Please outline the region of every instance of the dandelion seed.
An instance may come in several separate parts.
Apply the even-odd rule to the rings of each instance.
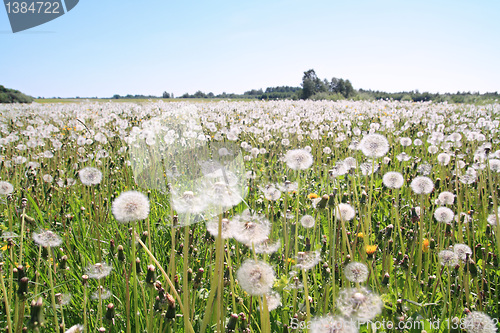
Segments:
[[[266,294],[270,292],[275,280],[275,274],[273,268],[268,264],[262,261],[247,259],[237,271],[236,275],[237,275],[238,282],[242,289],[251,295],[256,296]]]
[[[390,171],[392,172],[387,172],[383,177],[383,183],[386,187],[394,189],[400,188],[403,186],[404,182],[404,178],[402,174],[398,172],[396,172]]]
[[[368,134],[360,141],[359,145],[361,150],[365,156],[375,158],[383,157],[389,150],[389,143],[386,138],[382,135],[378,134]]]
[[[458,263],[458,257],[455,252],[448,250],[443,250],[438,253],[438,258],[441,265],[446,266],[453,267],[457,265]]]
[[[420,175],[425,176],[429,175],[430,174],[432,170],[432,166],[430,164],[424,163],[417,167],[417,171]]]
[[[266,297],[268,311],[272,311],[281,306],[281,298],[280,294],[274,291],[272,291],[268,293],[263,297]]]
[[[402,137],[404,138],[400,138],[400,144],[405,147],[410,146],[412,143],[412,139],[407,137]]]
[[[466,259],[469,258],[472,256],[472,251],[470,247],[468,245],[464,244],[455,244],[453,248],[454,253],[455,253],[460,261],[464,263],[468,260]]]
[[[452,222],[454,217],[454,213],[450,208],[444,207],[440,207],[435,210],[434,215],[435,219],[439,222],[448,223]]]
[[[112,212],[115,218],[118,222],[123,223],[131,222],[139,220],[143,220],[147,218],[149,214],[150,207],[148,198],[143,194],[139,192],[135,191],[128,191],[121,194],[113,201],[112,206]]]
[[[42,232],[37,233],[33,233],[33,241],[43,247],[56,247],[62,244],[62,239],[58,235],[51,231],[47,230]]]
[[[341,203],[335,208],[334,212],[335,216],[337,219],[341,219],[344,221],[348,221],[352,220],[355,216],[355,212],[354,208],[350,205],[345,203]]]
[[[498,159],[490,159],[489,162],[489,166],[491,171],[496,172],[500,172],[500,160]]]
[[[417,194],[427,194],[431,193],[434,188],[434,184],[432,180],[430,178],[423,176],[417,176],[411,183],[410,185],[413,191]]]
[[[310,152],[309,152],[304,149],[294,149],[296,150],[291,150],[286,153],[284,160],[287,164],[290,169],[295,170],[304,170],[310,168],[313,163],[313,157]]]
[[[102,172],[99,170],[95,168],[91,167],[87,167],[85,168],[84,168],[79,171],[79,175],[81,182],[85,185],[96,185],[100,183],[102,179]]]
[[[359,262],[352,262],[348,264],[347,264],[344,269],[344,273],[347,279],[352,282],[359,283],[365,282],[367,280],[369,273],[368,267],[364,264]]]
[[[10,183],[6,181],[0,181],[0,195],[8,195],[12,193],[14,189],[13,185]]]
[[[80,333],[84,332],[84,326],[79,324],[78,324],[71,327],[67,330],[66,329],[65,333]]]
[[[399,154],[396,156],[396,160],[397,159],[401,162],[405,162],[411,160],[411,156],[404,152]]]
[[[172,191],[171,200],[174,210],[181,214],[187,213],[194,214],[198,214],[203,212],[208,206],[208,202],[206,197],[202,195],[196,195],[191,191],[186,191],[180,196],[174,191]]]
[[[329,316],[325,317],[321,317],[312,319],[310,323],[310,333],[357,333],[358,329],[355,323],[351,320],[345,319],[341,317],[336,317]]]
[[[267,239],[270,232],[270,224],[268,220],[263,216],[256,214],[251,214],[249,210],[245,210],[242,214],[238,215],[233,218],[232,231],[233,237],[238,241],[250,247],[253,244],[261,243]]]
[[[315,224],[315,219],[313,216],[309,215],[305,215],[301,218],[300,222],[304,228],[312,228]]]
[[[232,238],[233,236],[233,227],[230,220],[226,218],[223,218],[220,223],[222,223],[221,228],[221,238],[224,239]],[[206,226],[207,230],[212,236],[216,238],[218,236],[219,224],[219,217],[216,217],[210,221],[206,222]]]
[[[268,239],[268,240],[262,242],[257,244],[255,244],[255,252],[260,254],[264,253],[266,254],[270,254],[275,252],[281,247],[281,243],[280,239],[273,243]]]
[[[448,165],[451,159],[451,156],[447,153],[441,153],[437,156],[437,160],[439,164],[444,166]]]
[[[88,266],[85,269],[85,274],[90,278],[97,279],[101,279],[107,276],[111,273],[113,267],[105,263],[96,263],[96,264]]]
[[[463,326],[465,330],[469,333],[492,333],[497,332],[497,326],[495,322],[486,314],[482,312],[478,311],[473,311],[469,313],[463,321],[461,326]]]
[[[446,191],[442,192],[438,195],[438,201],[440,205],[453,205],[455,197],[455,196],[453,193]]]
[[[383,303],[380,297],[363,287],[358,288],[351,288],[340,290],[336,303],[338,308],[343,315],[361,323],[371,320],[381,313],[383,307]]]
[[[317,265],[320,261],[321,260],[320,253],[319,251],[311,251],[309,252],[298,252],[296,259],[297,265],[296,263],[295,268],[300,270],[301,269],[308,270],[312,268]]]
[[[281,196],[281,191],[276,188],[273,184],[269,184],[271,185],[267,185],[264,187],[259,187],[262,192],[264,193],[264,197],[268,200],[270,201],[274,201],[278,200]]]
[[[98,289],[91,294],[91,298],[95,300],[99,300],[99,296],[101,300],[109,299],[112,295],[111,291],[101,286],[99,286]]]

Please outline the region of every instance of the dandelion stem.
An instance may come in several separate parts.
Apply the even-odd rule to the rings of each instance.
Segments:
[[[52,269],[50,261],[51,261],[53,257],[52,254],[52,248],[48,247],[49,256],[48,259],[48,266],[49,284],[50,288],[51,302],[54,314],[53,318],[55,327],[55,331],[59,329],[58,323],[57,312],[55,297],[55,292],[54,288],[53,279]]]
[[[5,308],[5,312],[7,320],[8,330],[9,333],[12,333],[12,329],[13,327],[12,322],[10,316],[10,308],[8,296],[3,277],[2,266],[0,266],[0,282],[4,299]]]

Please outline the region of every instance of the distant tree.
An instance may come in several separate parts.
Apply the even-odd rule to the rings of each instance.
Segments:
[[[164,91],[162,95],[163,98],[171,98],[170,94],[168,92]]]
[[[5,88],[4,86],[0,85],[0,103],[29,103],[33,102],[34,98],[26,95],[17,90]]]
[[[115,99],[120,99],[120,95],[119,94],[115,94],[115,96],[114,94],[112,98]]]
[[[324,92],[328,91],[327,85],[325,85],[325,82],[318,78],[318,77],[312,68],[304,73],[302,80],[302,99],[307,99],[314,95],[315,93]]]

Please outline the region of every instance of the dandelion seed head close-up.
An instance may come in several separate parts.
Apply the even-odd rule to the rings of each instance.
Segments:
[[[365,156],[372,158],[379,158],[385,156],[388,152],[390,147],[388,141],[385,136],[378,134],[370,134],[363,137],[359,144],[361,150]]]
[[[82,184],[92,186],[90,185],[95,185],[99,184],[102,180],[102,173],[99,169],[91,167],[87,167],[82,169],[79,171],[79,177],[82,183]]]
[[[313,157],[311,153],[304,149],[295,149],[293,150],[288,150],[284,157],[284,160],[290,169],[295,170],[303,170],[307,169],[311,167],[313,163]]]
[[[122,192],[113,202],[112,205],[112,212],[116,220],[121,223],[133,222],[134,221],[143,220],[147,218],[149,214],[150,207],[149,200],[145,195],[139,192],[135,191]]]
[[[347,279],[352,282],[359,283],[365,282],[367,280],[369,273],[368,267],[364,264],[359,262],[351,262],[344,267],[344,273]]]
[[[392,172],[387,172],[383,177],[383,183],[386,187],[394,189],[400,188],[403,186],[404,182],[404,178],[402,174],[398,172],[390,171]]]
[[[434,182],[429,178],[425,176],[418,176],[413,179],[413,180],[410,185],[414,193],[419,194],[427,194],[431,193],[434,188]]]
[[[239,268],[236,273],[239,286],[250,295],[257,296],[266,294],[270,292],[275,280],[275,274],[273,268],[268,263],[261,261],[251,259],[247,259]]]

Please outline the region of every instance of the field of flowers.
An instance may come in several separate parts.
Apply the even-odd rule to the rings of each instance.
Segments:
[[[498,207],[500,160],[500,103],[482,106],[426,103],[323,101],[223,102],[202,103],[107,103],[0,105],[0,327],[1,332],[311,332],[496,332],[500,315],[500,228]]]

